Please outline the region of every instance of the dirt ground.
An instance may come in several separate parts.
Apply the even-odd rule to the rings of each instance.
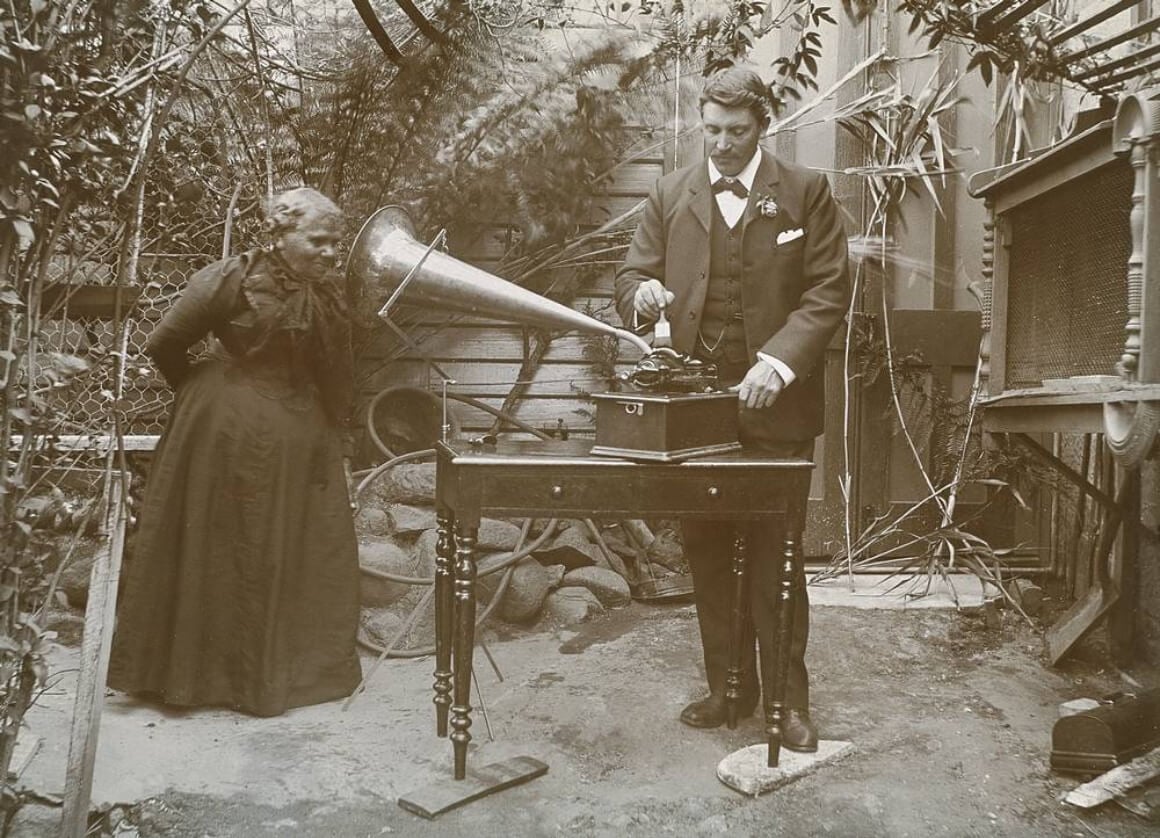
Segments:
[[[124,819],[115,834],[149,836],[279,836],[694,836],[722,834],[752,836],[1156,836],[1160,827],[1112,803],[1086,813],[1060,801],[1079,781],[1050,771],[1051,730],[1061,701],[1160,684],[1155,669],[1118,670],[1108,663],[1097,634],[1059,669],[1043,665],[1041,636],[1010,611],[988,621],[982,610],[885,610],[814,606],[810,650],[814,714],[823,738],[849,740],[854,750],[808,775],[758,798],[744,797],[716,780],[716,763],[731,751],[762,740],[756,717],[734,730],[695,731],[676,721],[681,706],[701,693],[696,618],[691,604],[632,605],[569,630],[540,627],[486,633],[502,682],[481,653],[475,665],[493,739],[476,701],[470,764],[478,766],[523,754],[548,763],[548,774],[428,821],[400,809],[396,798],[431,783],[450,782],[451,744],[434,736],[430,659],[387,661],[346,711],[340,703],[296,710],[276,719],[252,719],[221,711],[174,713],[111,694],[103,717],[93,803]],[[64,649],[53,663],[62,679],[35,709],[29,723],[45,744],[21,779],[39,792],[62,792],[75,651]],[[60,810],[32,805],[20,813],[14,835],[38,838],[57,835]]]

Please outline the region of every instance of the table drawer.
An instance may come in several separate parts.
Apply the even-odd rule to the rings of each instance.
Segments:
[[[611,488],[607,476],[603,479],[593,476],[578,475],[565,471],[548,475],[527,470],[488,475],[482,479],[482,504],[485,509],[526,509],[554,513],[589,511],[593,513],[618,510],[629,501],[632,491],[624,491],[632,478],[628,473]]]
[[[638,478],[635,489],[640,510],[693,514],[750,514],[785,509],[784,497],[778,492],[778,481],[751,475],[722,473],[715,475],[687,475],[675,480],[662,474],[643,475]]]
[[[743,474],[739,471],[713,474],[695,474],[685,470],[667,472],[670,466],[650,469],[628,469],[614,479],[594,473],[591,469],[561,470],[552,476],[532,470],[514,470],[489,474],[481,480],[481,507],[492,513],[521,510],[543,514],[583,517],[664,514],[730,515],[785,511],[784,497],[777,490],[787,485],[783,476]]]

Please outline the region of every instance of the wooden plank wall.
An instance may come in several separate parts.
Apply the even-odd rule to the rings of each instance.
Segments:
[[[422,312],[404,328],[415,347],[398,353],[400,339],[384,328],[359,356],[360,399],[364,404],[383,389],[411,385],[440,394],[444,375],[456,382],[447,392],[472,397],[498,409],[520,378],[521,366],[531,350],[534,330],[494,320]],[[609,390],[610,380],[601,374],[601,343],[608,340],[597,334],[567,333],[553,336],[551,345],[511,415],[535,428],[557,429],[561,424],[573,433],[594,434],[593,404],[586,394]],[[589,221],[593,229],[637,206],[663,171],[663,158],[659,150],[655,156],[641,157],[620,167]],[[583,284],[569,304],[576,310],[616,326],[621,325],[613,305],[613,263]],[[451,256],[494,274],[504,253],[507,228],[499,224],[457,253],[453,245]],[[490,413],[460,402],[452,402],[449,407],[462,430],[471,433],[491,430],[495,419]],[[621,342],[615,372],[630,370],[639,355],[631,345]]]

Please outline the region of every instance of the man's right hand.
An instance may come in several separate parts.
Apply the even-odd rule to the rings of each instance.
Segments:
[[[635,293],[634,302],[634,309],[639,316],[649,320],[654,320],[658,318],[661,310],[672,304],[675,299],[675,294],[667,290],[659,280],[650,279],[640,283]]]

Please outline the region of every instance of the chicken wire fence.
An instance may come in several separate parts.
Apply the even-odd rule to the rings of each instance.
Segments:
[[[204,259],[160,271],[142,270],[140,282],[118,288],[115,283],[93,283],[91,273],[84,281],[54,284],[47,316],[41,323],[40,351],[49,367],[57,355],[84,361],[87,368],[56,386],[51,385],[45,399],[59,434],[105,434],[118,424],[121,433],[132,436],[161,434],[172,393],[145,353],[147,337]],[[124,351],[125,375],[119,398],[117,394],[117,353]]]

